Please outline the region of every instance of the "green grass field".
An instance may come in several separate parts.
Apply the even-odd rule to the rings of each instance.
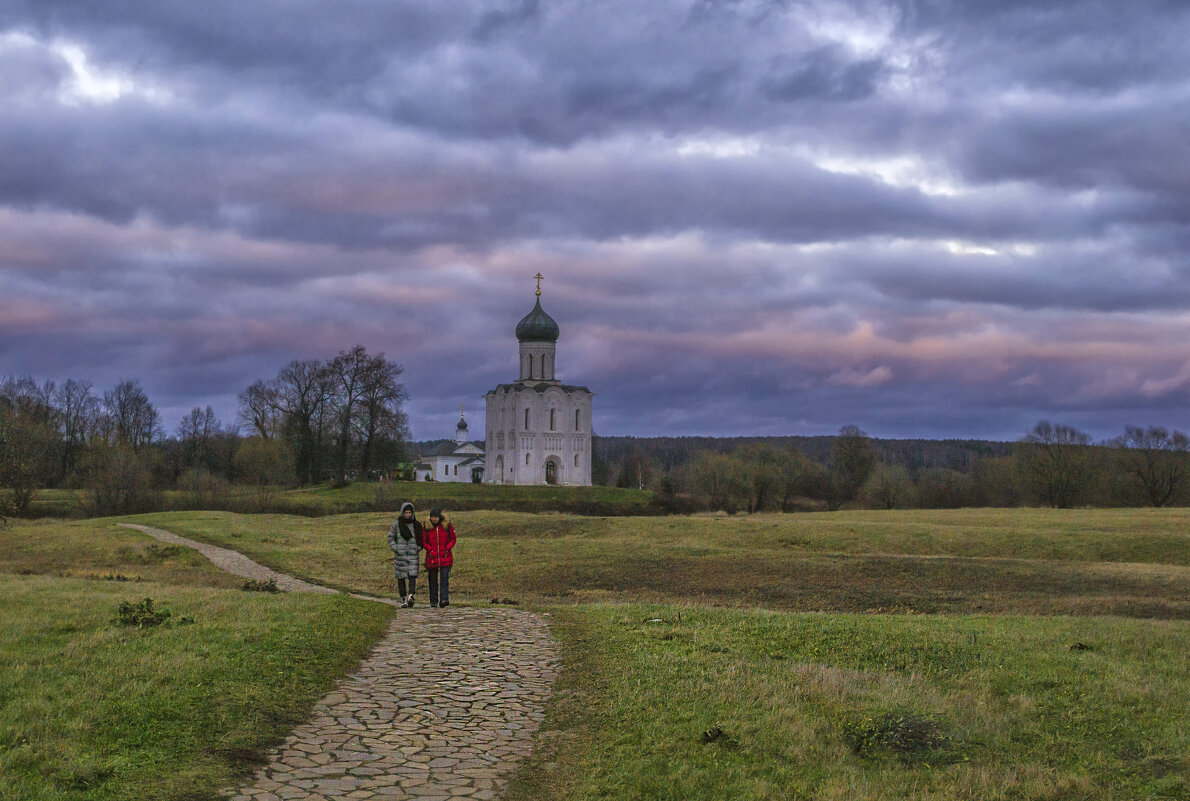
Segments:
[[[349,673],[388,626],[390,607],[340,596],[267,594],[242,591],[242,580],[221,572],[193,550],[166,545],[107,521],[41,521],[0,530],[0,800],[59,801],[114,799],[203,800],[250,771],[341,675]],[[115,624],[118,604],[147,598],[173,614],[164,626],[140,629]]]
[[[1190,797],[1190,642],[1190,624],[1179,622],[1108,618],[814,614],[712,609],[691,606],[598,604],[556,608],[566,664],[538,751],[511,787],[510,801],[553,799],[807,799],[873,801],[924,799],[939,801],[1182,799]]]
[[[482,605],[496,597],[547,613],[564,654],[564,665],[534,755],[512,778],[511,801],[579,799],[1028,799],[1188,799],[1190,779],[1190,510],[956,510],[747,516],[607,517],[466,510],[453,515],[460,536],[451,591],[460,603]],[[365,602],[245,593],[194,554],[166,548],[106,520],[25,523],[0,534],[4,674],[20,677],[4,685],[0,772],[25,782],[4,798],[116,798],[118,783],[141,781],[138,764],[175,765],[180,777],[173,798],[187,798],[185,786],[213,787],[242,769],[383,631],[386,610]],[[135,520],[233,548],[282,571],[365,593],[392,595],[386,512],[316,517],[176,511]],[[95,670],[94,686],[150,685],[136,738],[109,737],[100,722],[70,729],[84,713],[72,682],[50,683],[48,666],[64,659],[76,671]],[[109,622],[116,601],[148,594],[197,623],[163,630],[116,630]],[[307,694],[288,706],[267,698],[271,654],[309,652],[302,675],[288,680]],[[232,710],[175,733],[172,704],[209,704],[217,693]],[[370,615],[354,634],[332,625],[335,614]],[[41,720],[34,759],[23,727],[31,717]],[[285,708],[264,722],[243,717],[272,703]],[[102,722],[126,717],[134,711],[116,706],[96,714]],[[194,654],[220,660],[207,674]],[[176,750],[152,745],[163,731]],[[129,664],[155,678],[132,680]]]

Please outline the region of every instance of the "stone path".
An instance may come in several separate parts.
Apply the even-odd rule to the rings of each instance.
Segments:
[[[310,721],[294,730],[247,786],[222,793],[236,801],[314,801],[338,799],[404,799],[428,801],[499,798],[508,774],[529,752],[559,665],[556,647],[543,620],[534,613],[504,609],[432,609],[422,605],[399,613],[384,640],[375,646],[359,670],[319,702]],[[197,548],[217,565],[245,577],[277,580],[278,586],[291,591],[334,592],[274,572],[235,552],[195,542],[158,529],[122,523],[166,542]]]
[[[306,582],[301,580],[272,570],[255,562],[237,551],[215,546],[178,536],[165,530],[129,523],[120,523],[119,526],[134,529],[167,543],[192,548],[203,554],[216,566],[234,575],[263,581],[274,580],[281,591],[290,592],[303,592],[336,593],[335,590]]]

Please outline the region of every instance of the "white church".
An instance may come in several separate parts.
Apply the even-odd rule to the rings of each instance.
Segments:
[[[591,486],[592,392],[586,387],[563,384],[555,377],[556,343],[561,332],[557,323],[541,308],[540,272],[537,276],[536,307],[517,324],[515,333],[519,343],[520,377],[515,383],[501,384],[486,394],[486,436],[483,443],[469,439],[469,428],[462,413],[452,440],[418,456],[414,480],[527,485],[551,484],[577,486]]]
[[[556,343],[560,334],[559,325],[541,308],[540,272],[537,278],[537,300],[534,309],[517,324],[515,331],[519,343],[520,377],[516,382],[500,385],[486,394],[485,483],[526,485],[553,484],[576,486],[591,486],[592,394],[587,387],[562,384],[555,376]]]
[[[435,481],[469,483],[480,483],[483,478],[485,463],[483,443],[469,440],[469,427],[465,420],[465,416],[462,411],[453,440],[446,442],[426,452],[420,453],[414,468],[414,480],[419,481]]]

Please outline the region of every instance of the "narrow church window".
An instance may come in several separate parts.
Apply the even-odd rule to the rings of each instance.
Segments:
[[[524,424],[524,430],[529,431],[529,426],[530,410],[525,408],[524,419],[525,417]]]
[[[525,458],[525,462],[526,466],[528,466],[530,462],[530,454],[526,453]]]
[[[574,460],[574,466],[577,467],[579,466],[579,455],[575,453]]]
[[[533,378],[533,366],[534,358],[531,353],[529,356],[529,378]]]
[[[449,475],[449,468],[448,464],[443,466],[444,471],[444,475]]]
[[[455,465],[454,468],[454,475],[457,476],[458,474],[458,465]]]
[[[551,408],[550,413],[550,431],[556,430],[555,421],[555,416],[556,410]]]
[[[581,410],[575,410],[575,430],[578,431],[580,430],[580,418]]]

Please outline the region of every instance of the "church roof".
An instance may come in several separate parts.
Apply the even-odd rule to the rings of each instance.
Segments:
[[[419,452],[418,456],[423,459],[428,458],[455,456],[457,452],[469,444],[474,446],[483,451],[485,443],[481,441],[470,441],[466,443],[458,443],[448,440],[427,448]]]
[[[594,395],[586,386],[567,385],[551,382],[518,381],[510,384],[499,384],[495,389],[491,390],[486,394],[527,390],[532,390],[542,394],[553,387],[560,389],[568,394],[578,392]]]
[[[515,331],[518,341],[523,342],[535,341],[544,342],[556,342],[560,334],[559,325],[542,309],[539,297],[533,310],[523,318],[517,325]]]
[[[468,430],[468,425],[465,420],[465,419],[461,418],[456,427],[457,430]]]

